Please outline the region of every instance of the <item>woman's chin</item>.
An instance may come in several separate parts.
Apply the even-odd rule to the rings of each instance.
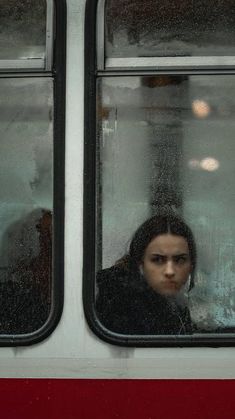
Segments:
[[[167,290],[163,293],[161,294],[165,296],[168,297],[174,297],[178,294],[179,290]]]
[[[176,287],[168,287],[170,288],[158,289],[154,289],[155,291],[156,292],[161,295],[167,297],[174,297],[178,294],[180,290],[175,288]]]

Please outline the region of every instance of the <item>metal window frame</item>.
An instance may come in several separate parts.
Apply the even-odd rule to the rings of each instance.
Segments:
[[[157,71],[162,70],[167,70],[169,69],[174,70],[179,69],[183,70],[198,69],[200,70],[205,69],[218,69],[218,67],[222,69],[231,69],[235,67],[235,56],[221,56],[195,57],[179,57],[140,57],[132,58],[134,57],[126,58],[105,58],[105,70],[110,71],[119,71],[123,70],[127,71],[136,70],[143,70],[145,69]]]
[[[53,36],[53,31],[54,9],[54,4],[53,0],[46,0],[47,4],[46,9],[46,31],[45,35],[46,39],[45,48],[45,58],[36,58],[16,59],[12,59],[8,60],[0,59],[0,72],[7,71],[27,71],[25,70],[34,71],[51,71],[53,63],[53,45],[54,41]]]
[[[84,128],[85,132],[84,163],[84,236],[83,242],[84,252],[83,277],[83,303],[85,315],[88,325],[95,334],[104,341],[110,344],[128,347],[226,347],[235,346],[235,333],[203,333],[181,336],[127,335],[115,333],[105,328],[98,319],[95,308],[95,283],[96,271],[95,267],[96,253],[96,247],[95,242],[97,233],[96,220],[96,183],[97,179],[96,168],[97,151],[96,147],[97,129],[97,111],[96,107],[97,87],[97,77],[105,77],[163,75],[235,75],[235,58],[226,56],[226,63],[223,57],[208,57],[202,62],[201,57],[163,57],[161,64],[158,57],[149,58],[141,57],[134,58],[132,63],[132,58],[109,59],[105,61],[105,48],[104,41],[105,31],[104,16],[105,0],[87,0],[86,4],[85,27],[85,79]]]
[[[32,70],[24,69],[24,71],[17,71],[18,69],[11,71],[5,71],[0,73],[0,78],[32,78],[45,77],[53,80],[54,88],[53,94],[54,104],[53,127],[53,155],[54,157],[53,166],[53,242],[52,261],[53,265],[51,310],[48,318],[44,325],[39,329],[31,333],[19,334],[0,334],[0,347],[25,346],[36,344],[49,336],[56,327],[61,317],[63,309],[64,293],[64,207],[65,192],[64,190],[65,180],[65,99],[66,87],[65,83],[66,79],[66,0],[49,0],[50,3],[54,2],[53,7],[54,23],[57,29],[55,40],[55,46],[53,50],[53,58],[51,48],[51,72],[40,71],[36,72]],[[53,34],[53,27],[51,31]]]
[[[179,56],[173,57],[169,56],[163,57],[154,56],[148,57],[131,57],[106,57],[105,52],[105,0],[98,0],[96,20],[96,33],[97,37],[96,40],[97,50],[96,54],[97,64],[97,72],[112,71],[148,70],[154,70],[183,69],[187,70],[194,69],[216,69],[219,67],[222,69],[231,69],[235,67],[235,56]]]

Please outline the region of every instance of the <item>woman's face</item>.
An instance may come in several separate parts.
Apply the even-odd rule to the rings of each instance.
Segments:
[[[147,247],[144,254],[143,260],[140,266],[144,276],[149,285],[159,294],[169,296],[173,296],[178,293],[187,280],[192,269],[192,265],[190,260],[188,244],[185,238],[181,236],[170,234],[163,234],[154,238]]]

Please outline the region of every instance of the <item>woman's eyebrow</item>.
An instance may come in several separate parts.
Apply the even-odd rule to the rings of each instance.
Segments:
[[[175,254],[171,256],[173,257],[188,257],[189,255],[189,253],[178,253],[180,254]]]
[[[176,253],[172,255],[172,257],[187,256],[189,256],[189,253],[183,252],[185,253]],[[164,253],[158,253],[154,252],[150,254],[153,256],[157,256],[166,257],[169,255]]]
[[[167,255],[163,253],[158,253],[154,252],[150,254],[152,255],[150,256],[159,257],[165,258],[169,255]]]

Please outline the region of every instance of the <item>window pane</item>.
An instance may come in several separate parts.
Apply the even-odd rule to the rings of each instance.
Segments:
[[[1,142],[0,165],[0,297],[0,333],[11,333],[20,334],[34,331],[43,325],[49,314],[51,302],[51,275],[52,237],[53,183],[53,80],[41,78],[12,79],[0,79],[0,134]]]
[[[191,1],[171,0],[157,1],[159,0],[149,0],[144,2],[141,0],[121,0],[117,2],[116,0],[106,0],[106,55],[109,57],[126,57],[157,56],[161,57],[170,56],[227,56],[235,55],[235,3],[231,0],[195,0]]]
[[[1,29],[0,34],[0,58],[5,60],[14,59],[45,58],[46,30],[46,0],[1,0],[1,4],[0,25]]]
[[[173,209],[177,214],[181,215],[193,231],[196,243],[198,257],[194,288],[189,292],[190,299],[187,303],[196,332],[222,332],[235,331],[235,230],[234,223],[235,201],[234,183],[235,173],[234,163],[235,155],[235,120],[234,116],[235,102],[235,76],[196,76],[117,77],[98,79],[98,179],[97,226],[98,230],[97,249],[97,271],[114,265],[116,261],[126,254],[131,237],[142,222],[158,212]],[[108,298],[104,315],[100,311],[99,316],[107,327],[110,327],[109,316],[116,316],[111,306],[108,314]],[[154,334],[154,330],[143,332]],[[135,330],[128,333],[139,333]]]

